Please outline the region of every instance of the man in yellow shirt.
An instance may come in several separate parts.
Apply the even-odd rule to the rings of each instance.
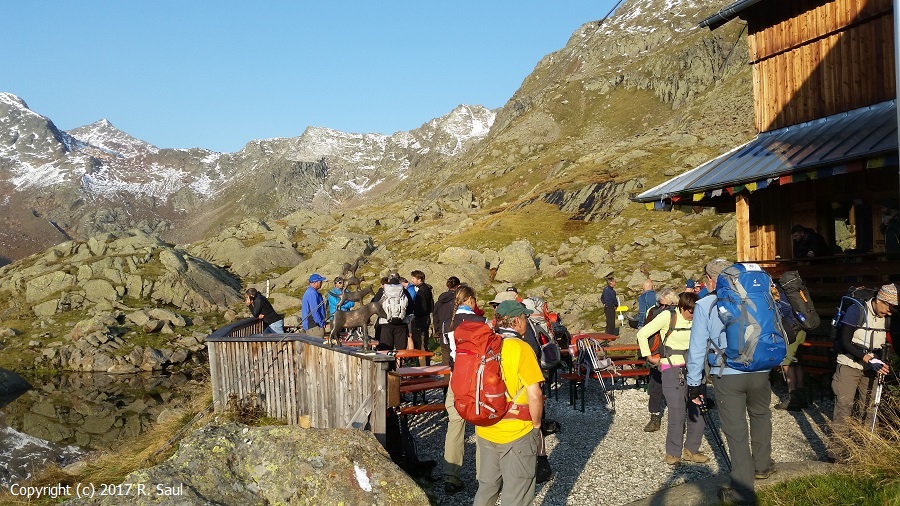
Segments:
[[[503,337],[501,356],[501,367],[508,394],[514,397],[514,408],[519,414],[510,413],[494,425],[476,427],[479,462],[477,476],[479,487],[474,500],[476,506],[495,505],[502,487],[503,506],[531,504],[535,493],[535,472],[537,449],[539,443],[543,402],[541,383],[544,379],[533,350],[522,338],[527,328],[527,317],[532,311],[514,300],[500,302],[496,309],[497,333]]]

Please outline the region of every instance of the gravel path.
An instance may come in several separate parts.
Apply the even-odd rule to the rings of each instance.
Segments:
[[[585,414],[569,406],[567,382],[561,381],[558,400],[552,395],[546,403],[547,417],[561,423],[562,431],[547,438],[548,451],[555,478],[537,487],[535,504],[554,505],[573,504],[621,505],[652,495],[659,490],[687,482],[697,481],[724,472],[721,454],[709,436],[709,427],[700,451],[717,457],[706,464],[687,464],[671,467],[664,463],[665,417],[660,432],[646,433],[642,430],[648,419],[647,402],[648,396],[644,389],[635,387],[634,380],[628,380],[626,386],[616,385],[614,392],[616,411],[613,415],[605,409],[598,382],[589,383]],[[788,412],[773,409],[773,459],[777,462],[823,461],[826,457],[823,430],[831,416],[833,400],[821,398],[822,387],[814,391],[818,396],[804,412]],[[477,488],[475,476],[475,439],[473,426],[468,426],[462,479],[466,484],[465,490],[453,496],[445,496],[440,478],[446,420],[444,412],[411,417],[412,430],[416,438],[420,460],[434,459],[440,463],[433,474],[438,479],[427,491],[434,504],[449,505],[471,503]],[[772,404],[778,402],[776,394],[784,392],[776,387]],[[716,410],[711,410],[712,418],[719,424]],[[830,385],[823,386],[830,392]]]

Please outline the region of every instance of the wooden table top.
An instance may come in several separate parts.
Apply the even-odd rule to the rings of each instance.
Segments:
[[[393,373],[403,377],[413,377],[437,375],[449,375],[451,371],[450,367],[446,365],[430,365],[432,366],[408,367],[397,368]]]
[[[607,354],[615,352],[637,351],[640,350],[640,346],[636,343],[632,344],[626,344],[614,345],[603,347]]]
[[[613,334],[594,332],[586,332],[584,333],[579,333],[572,336],[572,342],[576,341],[583,338],[591,338],[604,341],[612,341],[617,340],[619,336]]]

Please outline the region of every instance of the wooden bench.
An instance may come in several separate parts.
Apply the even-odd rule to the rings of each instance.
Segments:
[[[612,371],[608,370],[592,373],[591,377],[595,379],[602,380],[610,379],[614,387],[616,378],[634,378],[638,381],[649,377],[650,368],[646,367],[641,367],[637,368]],[[585,378],[583,374],[573,373],[563,373],[558,376],[569,382],[569,396],[570,406],[575,407],[578,396],[577,390],[581,390],[581,412],[585,412]]]
[[[403,415],[417,415],[427,413],[446,411],[445,403],[441,402],[442,403],[433,403],[421,405],[415,405],[400,407],[398,410],[398,414]]]

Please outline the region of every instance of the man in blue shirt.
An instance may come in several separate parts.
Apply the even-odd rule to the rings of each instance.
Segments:
[[[727,367],[712,366],[710,370],[722,429],[727,439],[732,465],[730,486],[723,486],[718,493],[721,500],[738,504],[755,504],[754,479],[766,479],[776,470],[771,457],[771,445],[772,429],[770,404],[771,400],[771,387],[769,381],[769,371],[744,373]],[[726,346],[725,328],[716,310],[716,284],[718,275],[732,264],[724,259],[714,259],[705,266],[706,283],[711,293],[696,303],[687,359],[687,383],[689,387],[689,397],[697,404],[703,404],[704,369],[711,341],[724,350]]]
[[[324,338],[324,329],[326,322],[326,311],[323,296],[317,291],[322,288],[322,283],[326,278],[314,272],[309,279],[309,286],[303,296],[301,310],[301,316],[302,326],[305,334],[315,337]]]
[[[644,327],[646,316],[649,309],[656,304],[656,295],[653,283],[648,277],[643,283],[643,291],[638,298],[638,312],[637,316],[638,322],[638,328]]]

